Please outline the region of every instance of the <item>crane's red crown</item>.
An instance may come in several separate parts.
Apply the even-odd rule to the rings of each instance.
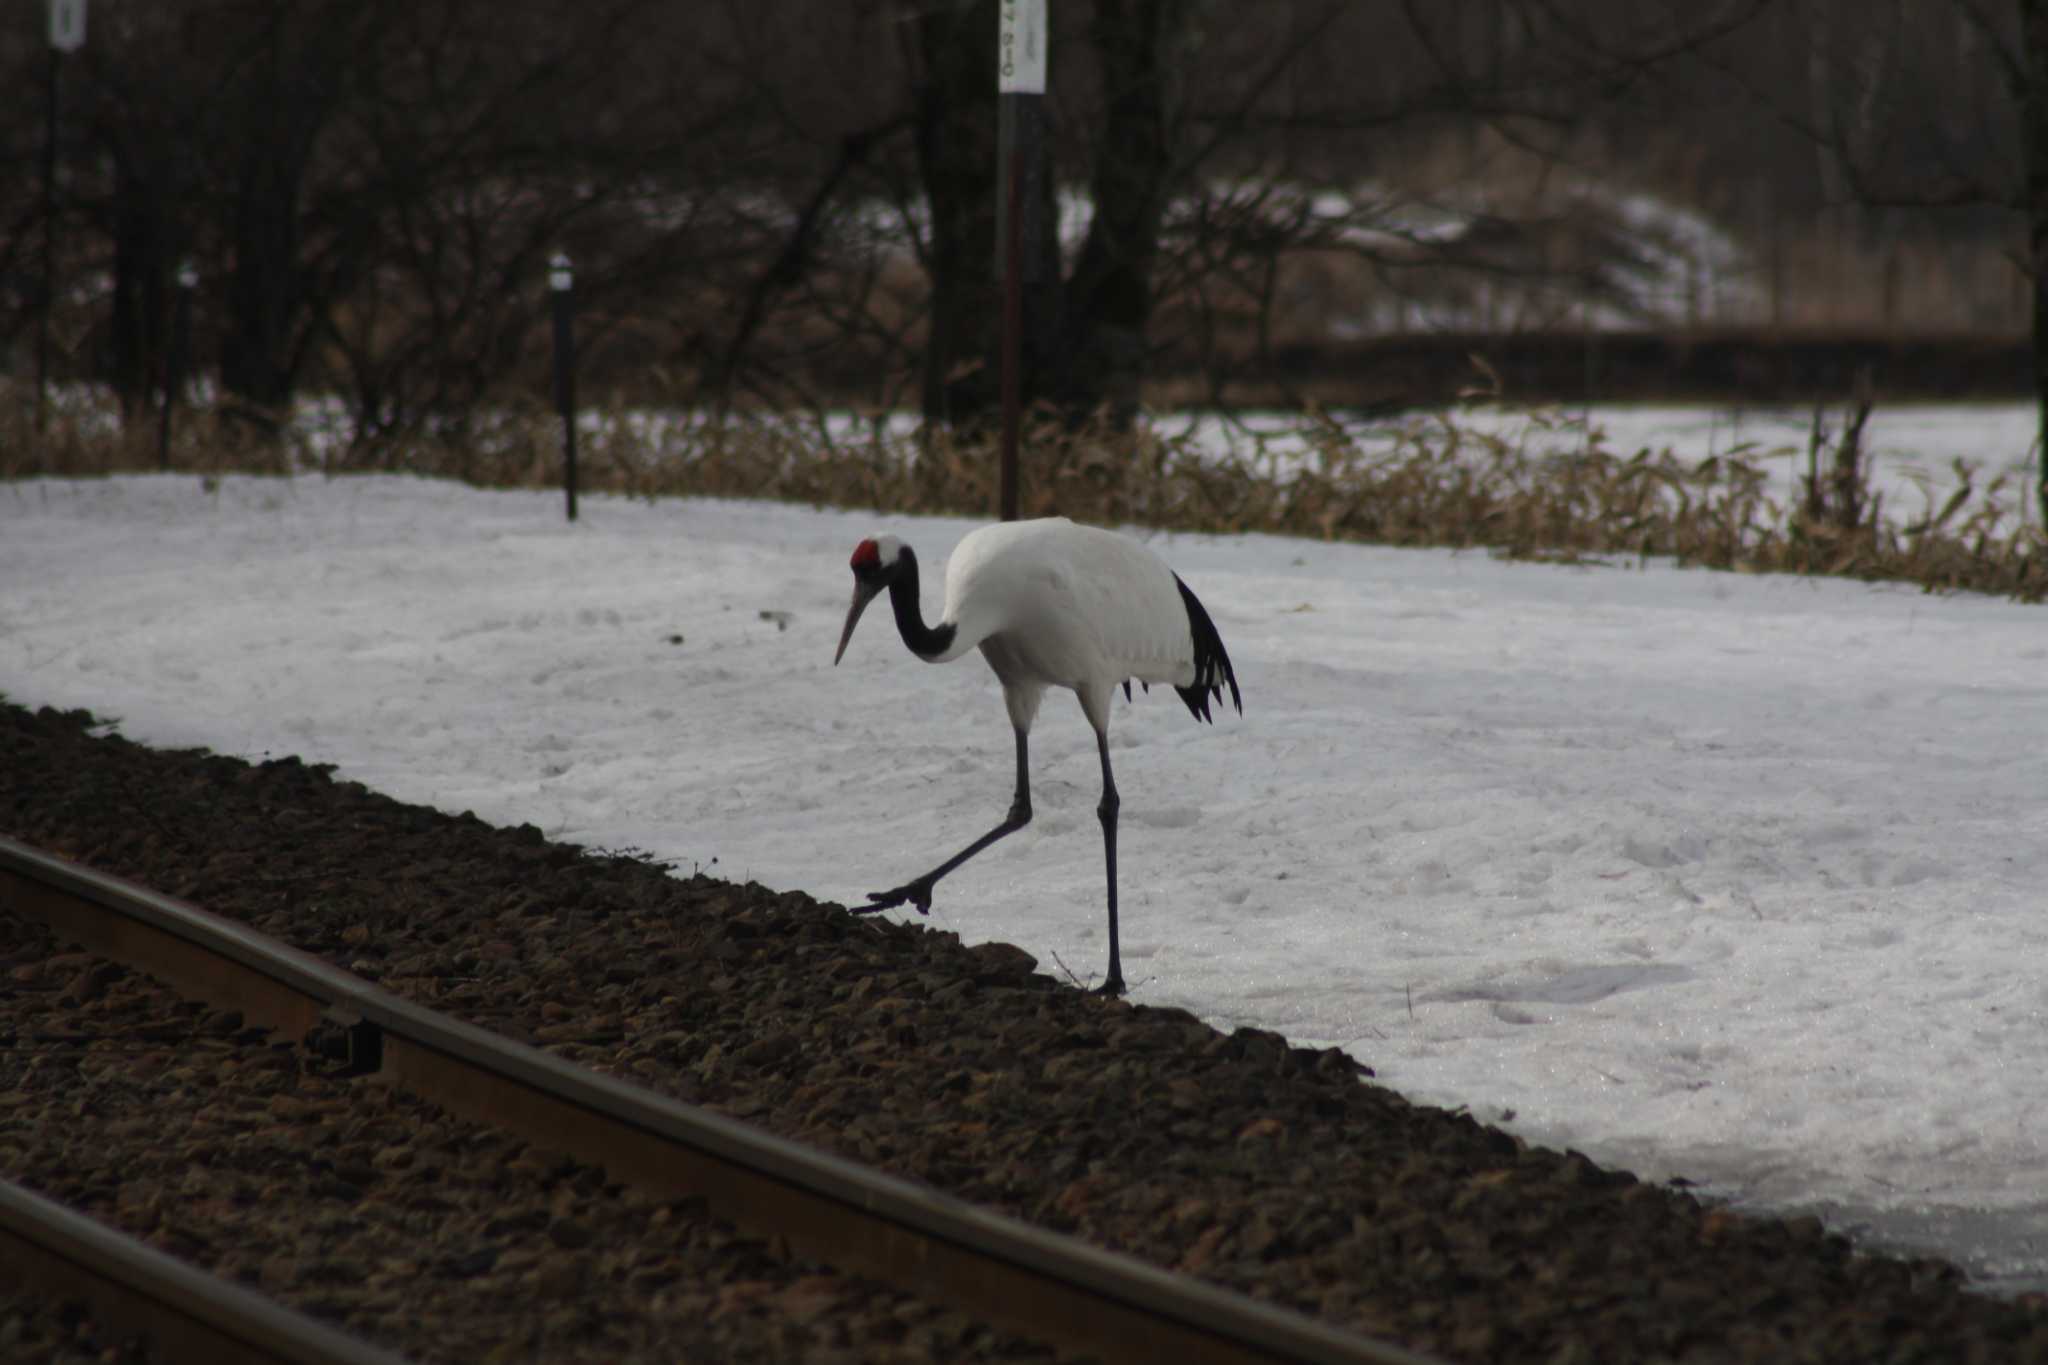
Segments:
[[[893,570],[906,552],[906,548],[898,538],[892,535],[885,535],[864,539],[857,545],[851,559],[851,567],[856,574],[870,574],[884,570]]]

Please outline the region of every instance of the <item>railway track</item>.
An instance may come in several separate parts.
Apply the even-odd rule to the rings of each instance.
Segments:
[[[85,1300],[107,1318],[148,1339],[163,1358],[235,1365],[284,1362],[306,1365],[402,1365],[402,1358],[348,1336],[319,1321],[284,1309],[269,1299],[209,1275],[18,1186],[0,1182],[0,1264],[52,1295]]]
[[[57,936],[142,971],[287,1039],[309,1039],[355,1072],[375,1072],[453,1112],[481,1120],[603,1169],[609,1177],[669,1196],[703,1199],[713,1213],[786,1243],[797,1252],[963,1308],[977,1317],[1111,1361],[1420,1362],[1422,1357],[984,1210],[939,1192],[782,1139],[719,1115],[655,1095],[426,1009],[232,921],[0,837],[0,907],[44,922]],[[247,1292],[225,1284],[218,1303],[188,1280],[167,1293],[136,1294],[137,1262],[107,1255],[91,1271],[101,1297],[143,1301],[122,1311],[158,1330],[198,1330],[165,1322],[165,1302],[204,1306],[216,1332],[261,1315]],[[10,1252],[62,1285],[82,1276],[77,1223],[27,1197],[0,1204]],[[390,1356],[330,1354],[351,1344],[320,1328],[303,1347],[282,1348],[284,1327],[273,1323],[265,1354],[206,1354],[221,1359],[386,1360]]]

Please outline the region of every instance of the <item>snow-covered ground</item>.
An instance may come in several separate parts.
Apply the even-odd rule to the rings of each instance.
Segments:
[[[1198,726],[1169,692],[1116,704],[1125,966],[1134,999],[1349,1049],[1399,1090],[1656,1177],[1682,1175],[1748,1207],[1819,1211],[1838,1229],[1955,1256],[2002,1292],[2048,1284],[2048,609],[1843,582],[1646,568],[1566,569],[1464,555],[1246,537],[1149,536],[1211,610],[1236,661],[1246,712]],[[925,868],[995,822],[1009,801],[1012,750],[997,685],[978,659],[932,668],[909,656],[878,616],[831,667],[858,537],[888,527],[937,565],[971,524],[749,503],[584,499],[581,523],[564,524],[559,496],[394,478],[201,481],[174,476],[0,484],[0,691],[19,703],[90,707],[142,742],[306,757],[401,797],[851,903]],[[1073,704],[1052,696],[1033,736],[1035,822],[941,884],[929,923],[974,941],[1001,937],[1088,980],[1104,967],[1103,891],[1093,739]]]

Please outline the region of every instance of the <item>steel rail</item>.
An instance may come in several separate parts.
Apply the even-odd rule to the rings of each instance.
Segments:
[[[980,1318],[1112,1360],[1182,1365],[1299,1361],[1329,1365],[1430,1365],[1427,1358],[1031,1225],[622,1082],[419,1006],[218,915],[0,836],[0,908],[38,915],[62,936],[297,1038],[325,1021],[348,1029],[352,1059],[444,1105],[605,1169],[614,1178],[676,1195],[702,1197],[712,1211],[744,1227],[781,1236],[807,1254],[963,1308]]]
[[[22,1187],[0,1181],[0,1282],[23,1280],[53,1296],[83,1298],[107,1321],[151,1340],[165,1359],[220,1362],[224,1365],[404,1365],[403,1359],[232,1283],[207,1274]]]

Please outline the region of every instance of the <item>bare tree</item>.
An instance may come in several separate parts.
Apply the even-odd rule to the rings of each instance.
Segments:
[[[1361,176],[1448,136],[1481,137],[1535,166],[1568,165],[1598,115],[1661,68],[1754,22],[1772,0],[1586,8],[1492,0],[1364,6],[1328,0],[1232,7],[1193,0],[1098,0],[1059,5],[1053,50],[1056,164],[1046,179],[1028,308],[1025,395],[1068,411],[1129,410],[1160,336],[1155,325],[1165,304],[1171,324],[1201,332],[1211,355],[1245,355],[1214,343],[1229,330],[1250,331],[1254,355],[1273,360],[1271,329],[1289,271],[1313,254],[1350,253],[1395,277],[1427,268],[1564,280],[1577,300],[1614,287],[1604,265],[1558,252],[1555,228],[1515,219],[1504,201],[1467,193],[1466,229],[1451,234],[1417,222],[1399,175]],[[931,208],[932,313],[924,364],[926,416],[970,417],[992,403],[993,3],[964,0],[918,6],[913,88],[920,132],[919,163]],[[1060,184],[1083,190],[1088,226],[1063,273],[1052,194]]]
[[[108,13],[79,67],[80,138],[68,277],[110,281],[105,296],[68,295],[66,308],[99,310],[101,372],[137,395],[160,365],[169,270],[189,253],[202,272],[200,332],[236,402],[271,411],[308,386],[345,394],[368,435],[460,420],[495,388],[537,380],[544,257],[572,252],[591,367],[709,405],[916,401],[931,420],[979,421],[996,398],[994,0],[717,0],[689,6],[602,0],[566,9],[532,0],[167,0]],[[1201,365],[1220,404],[1244,376],[1286,381],[1291,349],[1351,331],[1432,325],[1448,314],[1497,329],[1630,314],[1645,265],[1642,230],[1621,220],[1625,188],[1641,181],[1738,204],[1765,228],[1797,211],[1857,214],[1906,198],[2008,214],[2043,199],[2036,78],[2040,0],[1945,0],[1938,6],[1841,0],[1273,0],[1055,0],[1046,166],[1034,192],[1025,353],[1027,398],[1070,416],[1129,412],[1163,356]],[[19,175],[0,182],[0,328],[30,318],[35,272],[22,261],[38,212]],[[0,150],[19,169],[36,148],[34,81],[6,79]],[[0,76],[33,75],[33,46],[0,34]]]
[[[1786,100],[1784,85],[1765,79],[1756,66],[1732,59],[1717,64],[1721,74],[1743,89],[1817,157],[1823,207],[1881,224],[1889,212],[1928,212],[1960,220],[1992,219],[2022,225],[2025,245],[2017,263],[2029,281],[2034,383],[2039,411],[2036,446],[2043,463],[2035,500],[2048,526],[2048,4],[2041,0],[1947,0],[1939,4],[1864,4],[1849,0],[1777,0],[1780,25],[1792,33],[1808,70],[1799,101]]]

